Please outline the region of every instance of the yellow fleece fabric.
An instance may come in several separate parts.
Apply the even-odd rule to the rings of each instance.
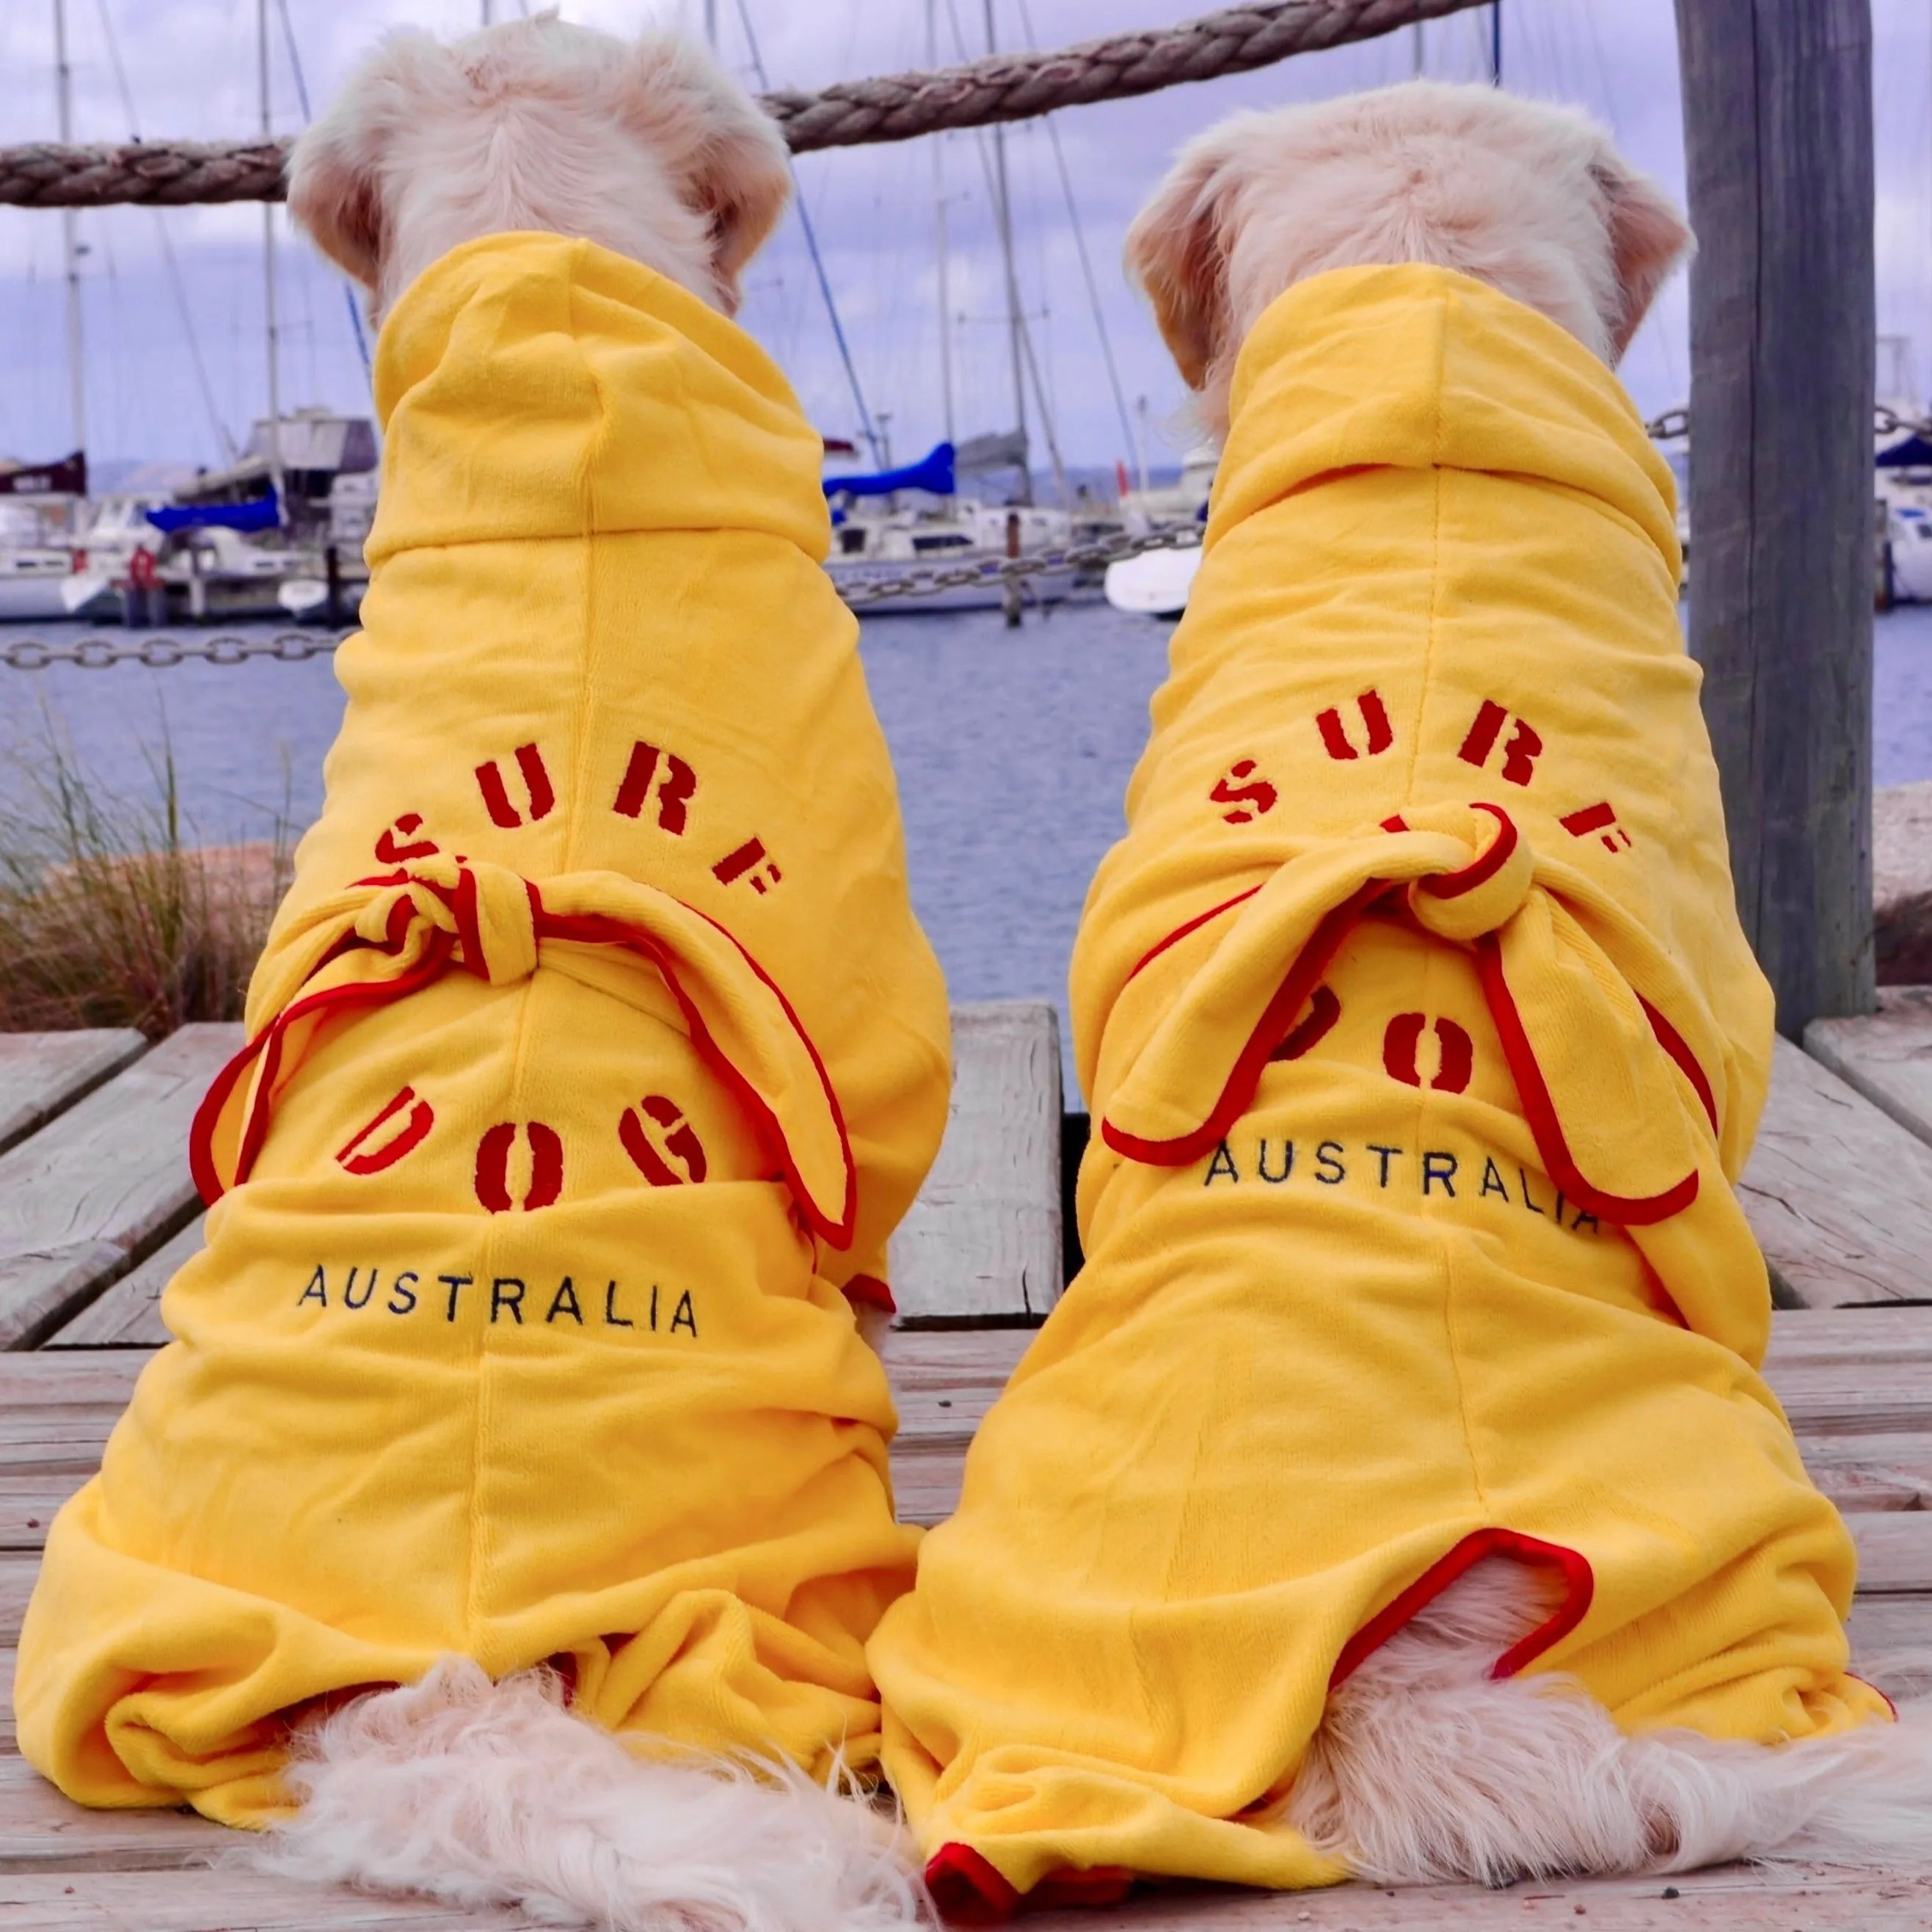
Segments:
[[[1075,1037],[1096,1130],[1079,1178],[1085,1264],[977,1435],[958,1514],[922,1546],[916,1589],[887,1612],[868,1652],[886,1702],[886,1764],[954,1905],[989,1911],[1107,1869],[1298,1888],[1343,1875],[1269,1812],[1291,1786],[1331,1683],[1470,1560],[1495,1552],[1549,1566],[1562,1603],[1500,1665],[1570,1672],[1628,1728],[1671,1724],[1766,1742],[1844,1729],[1885,1708],[1844,1667],[1854,1552],[1756,1370],[1768,1334],[1767,1274],[1733,1194],[1768,1085],[1772,1000],[1736,922],[1716,774],[1680,629],[1672,481],[1611,374],[1556,326],[1472,280],[1428,267],[1334,272],[1280,297],[1244,346],[1203,561],[1127,800],[1129,829],[1094,883],[1072,967]]]
[[[820,567],[830,539],[817,439],[774,366],[742,332],[663,277],[587,243],[516,234],[460,248],[415,283],[383,328],[375,379],[387,447],[362,629],[338,656],[347,711],[326,769],[327,798],[250,990],[248,1053],[215,1084],[196,1129],[208,1241],[162,1298],[173,1342],[146,1369],[96,1478],[58,1514],[22,1636],[16,1696],[22,1752],[72,1798],[100,1806],[179,1804],[241,1824],[277,1813],[286,1715],[354,1687],[412,1682],[443,1652],[466,1653],[494,1675],[556,1660],[586,1715],[644,1740],[864,1766],[877,1757],[878,1713],[862,1646],[910,1573],[915,1534],[896,1524],[886,1450],[896,1420],[880,1364],[859,1336],[845,1294],[881,1294],[886,1242],[936,1151],[947,1109],[949,1020],[940,970],[910,910],[896,790],[846,611]]]

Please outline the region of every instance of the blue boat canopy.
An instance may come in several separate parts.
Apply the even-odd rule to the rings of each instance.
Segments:
[[[950,442],[941,442],[917,463],[891,470],[868,475],[828,476],[823,479],[823,487],[828,498],[843,494],[856,497],[890,494],[899,490],[919,490],[942,496],[956,494],[955,447]]]
[[[1920,435],[1914,434],[1877,452],[1875,466],[1888,468],[1932,468],[1932,442]]]
[[[145,512],[150,524],[166,534],[202,527],[223,527],[249,534],[275,529],[280,524],[280,506],[273,490],[266,496],[239,503],[158,506]]]

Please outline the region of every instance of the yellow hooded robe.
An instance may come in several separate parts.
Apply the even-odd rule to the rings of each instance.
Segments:
[[[1204,560],[1127,800],[1129,830],[1096,878],[1072,962],[1075,1035],[1096,1126],[1078,1189],[1086,1263],[977,1435],[958,1514],[922,1545],[916,1591],[890,1610],[868,1650],[886,1704],[886,1759],[952,1912],[997,1918],[1020,1900],[1105,1896],[1139,1874],[1301,1888],[1346,1875],[1269,1814],[1290,1787],[1331,1686],[1470,1563],[1494,1553],[1547,1567],[1559,1606],[1497,1664],[1570,1672],[1629,1729],[1671,1724],[1766,1743],[1846,1728],[1885,1708],[1845,1668],[1853,1550],[1757,1371],[1769,1328],[1766,1272],[1732,1193],[1767,1090],[1772,1001],[1736,922],[1716,774],[1680,629],[1672,481],[1610,373],[1555,324],[1469,279],[1427,267],[1333,272],[1280,298],[1244,346]]]
[[[347,712],[326,767],[327,798],[250,990],[248,1050],[214,1085],[194,1135],[208,1240],[163,1298],[174,1341],[146,1370],[97,1477],[59,1513],[22,1634],[16,1696],[22,1752],[72,1798],[104,1806],[180,1804],[243,1825],[276,1815],[287,1716],[342,1691],[413,1680],[448,1651],[501,1675],[548,1660],[564,1670],[579,1711],[614,1730],[722,1750],[874,1760],[879,1720],[862,1642],[910,1573],[914,1534],[896,1525],[886,1452],[895,1417],[880,1362],[860,1338],[845,1296],[884,1298],[884,1245],[936,1151],[946,1111],[950,1042],[941,976],[910,910],[896,788],[844,610],[820,567],[829,541],[818,441],[778,372],[743,333],[663,277],[587,243],[520,234],[460,248],[413,284],[383,329],[375,382],[388,443],[362,630],[338,654]]]

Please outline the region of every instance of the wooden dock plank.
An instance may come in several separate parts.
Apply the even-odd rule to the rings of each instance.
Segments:
[[[70,1802],[17,1756],[0,1756],[0,1872],[154,1870],[189,1866],[227,1846],[225,1828],[187,1813],[171,1810],[91,1810]]]
[[[1732,1932],[1922,1932],[1932,1924],[1932,1880],[1811,1866],[1782,1870],[1728,1867],[1696,1874],[1571,1883],[1526,1882],[1493,1892],[1472,1886],[1384,1889],[1352,1885],[1319,1892],[1268,1894],[1192,1887],[1139,1892],[1120,1907],[1043,1912],[1022,1921],[1027,1932],[1503,1932],[1503,1928],[1571,1928],[1571,1932],[1657,1932],[1660,1927],[1697,1932],[1720,1926]]]
[[[1780,1037],[1775,1042],[1772,1091],[1755,1150],[1739,1186],[1744,1208],[1786,1302],[1816,1308],[1932,1297],[1932,1150],[1801,1049]]]
[[[148,1042],[134,1029],[121,1028],[0,1035],[0,1153],[12,1147],[146,1052]]]
[[[1124,1907],[1030,1915],[1028,1932],[1496,1932],[1501,1928],[1586,1925],[1614,1932],[1652,1932],[1664,1925],[1693,1932],[1719,1924],[1744,1932],[1919,1932],[1932,1922],[1932,1882],[1806,1867],[1794,1873],[1760,1873],[1729,1867],[1712,1873],[1561,1886],[1526,1883],[1492,1893],[1468,1888],[1427,1888],[1390,1892],[1353,1885],[1318,1893],[1246,1894],[1193,1887],[1142,1893]],[[233,1871],[157,1870],[0,1876],[0,1920],[13,1932],[510,1932],[535,1922],[509,1914],[307,1888]]]
[[[1050,1004],[1002,1002],[958,1006],[952,1010],[954,1078],[950,1118],[942,1148],[920,1196],[891,1240],[890,1272],[902,1325],[916,1328],[1040,1322],[1060,1295],[1063,1266],[1060,1154],[1061,1085],[1058,1015]]]
[[[1855,1665],[1892,1695],[1922,1694],[1932,1686],[1927,1680],[1926,1660],[1932,1653],[1932,1594],[1898,1593],[1858,1597],[1855,1600],[1849,1623]],[[1912,1653],[1903,1671],[1894,1660],[1902,1653]]]
[[[41,1344],[43,1348],[154,1347],[165,1344],[170,1338],[158,1309],[160,1295],[175,1272],[204,1246],[205,1217],[198,1216],[141,1264],[112,1286]]]
[[[0,1646],[10,1649],[17,1645],[26,1605],[40,1561],[38,1552],[0,1552]]]
[[[186,1026],[0,1159],[0,1348],[27,1348],[190,1214],[195,1198],[186,1160],[188,1125],[212,1076],[240,1045],[242,1029],[229,1024]]]
[[[1876,1012],[1859,1018],[1814,1020],[1804,1030],[1804,1046],[1808,1052],[1921,1140],[1932,1144],[1932,986],[1880,987]]]
[[[1771,1341],[1765,1362],[1766,1374],[1774,1381],[1786,1370],[1800,1364],[1906,1363],[1932,1364],[1932,1317],[1923,1308],[1893,1304],[1880,1304],[1840,1309],[1779,1312],[1774,1315]]]
[[[229,1928],[247,1928],[247,1932],[512,1932],[536,1924],[518,1913],[364,1895],[337,1888],[320,1888],[232,1870],[137,1872],[24,1873],[0,1876],[0,1922],[11,1932],[229,1932]]]

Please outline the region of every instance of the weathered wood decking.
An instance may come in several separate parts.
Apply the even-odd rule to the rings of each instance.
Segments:
[[[124,1034],[0,1038],[0,1925],[15,1932],[113,1927],[133,1932],[207,1932],[239,1926],[296,1932],[434,1932],[521,1924],[515,1916],[322,1892],[201,1866],[232,1840],[191,1814],[83,1812],[41,1783],[15,1754],[10,1713],[12,1652],[51,1515],[91,1472],[142,1362],[164,1337],[154,1299],[200,1234],[184,1153],[187,1119],[235,1030],[192,1028],[149,1052]],[[1774,1268],[1781,1303],[1768,1371],[1817,1480],[1849,1514],[1862,1556],[1853,1644],[1867,1670],[1885,1682],[1886,1652],[1932,1642],[1932,991],[1893,992],[1873,1020],[1814,1024],[1804,1052],[1781,1046],[1770,1108],[1745,1184],[1746,1206]],[[894,1276],[905,1322],[887,1349],[902,1419],[893,1462],[902,1514],[930,1523],[953,1507],[967,1442],[1062,1285],[1060,1063],[1054,1014],[1040,1005],[962,1008],[956,1016],[958,1094],[946,1150],[894,1250]],[[1812,1870],[1529,1887],[1256,1897],[1194,1888],[1146,1894],[1117,1910],[1030,1919],[1040,1932],[1290,1932],[1303,1926],[1386,1932],[1592,1923],[1599,1928],[1932,1928],[1932,1880]]]

